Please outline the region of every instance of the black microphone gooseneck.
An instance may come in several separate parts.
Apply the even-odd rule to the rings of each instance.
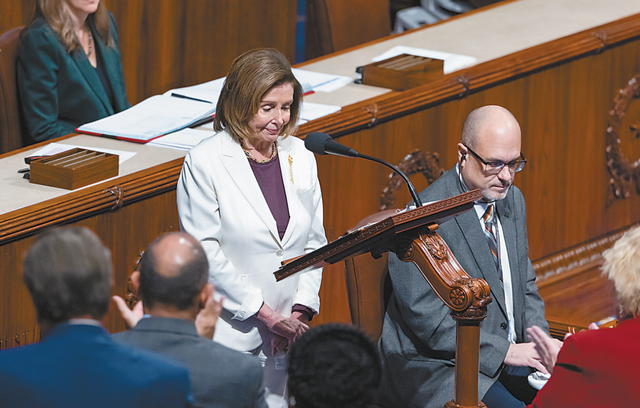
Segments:
[[[417,208],[423,205],[413,185],[407,176],[397,167],[380,159],[362,154],[348,147],[334,141],[329,134],[318,132],[310,132],[305,139],[305,147],[313,153],[321,155],[330,154],[347,157],[356,157],[365,159],[382,164],[390,168],[401,176],[406,183],[412,198]]]

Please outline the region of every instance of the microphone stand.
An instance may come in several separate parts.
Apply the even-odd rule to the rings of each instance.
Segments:
[[[421,207],[423,204],[413,185],[406,175],[396,166],[374,157],[365,155],[360,153],[359,152],[357,157],[365,159],[379,163],[384,165],[390,168],[401,176],[405,181],[410,193],[416,207]]]

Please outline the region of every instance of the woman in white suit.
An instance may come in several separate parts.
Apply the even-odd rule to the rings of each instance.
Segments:
[[[214,128],[218,133],[196,146],[186,156],[177,188],[177,199],[181,228],[199,240],[207,253],[210,266],[210,280],[225,299],[213,340],[231,348],[260,356],[265,368],[265,385],[269,407],[286,407],[286,353],[290,344],[308,329],[308,322],[319,310],[320,269],[311,270],[276,282],[273,274],[284,260],[302,255],[325,244],[322,201],[315,159],[299,138],[289,136],[294,133],[302,99],[302,88],[293,75],[287,59],[275,49],[259,49],[246,52],[235,60],[227,77],[217,105]]]

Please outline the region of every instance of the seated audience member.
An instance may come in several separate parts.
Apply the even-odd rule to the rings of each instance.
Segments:
[[[528,334],[535,343],[546,367],[552,374],[548,382],[538,393],[531,407],[625,407],[638,406],[640,399],[640,370],[640,354],[638,350],[640,335],[640,227],[635,227],[630,230],[608,250],[604,254],[603,274],[613,282],[618,303],[618,324],[616,328],[597,329],[595,324],[590,325],[591,330],[578,333],[567,337],[560,350],[556,345],[543,331],[536,327],[529,329]]]
[[[355,327],[341,324],[325,324],[312,329],[301,336],[292,346],[289,354],[288,381],[290,400],[290,407],[303,408],[356,408],[367,407],[371,402],[380,382],[381,374],[380,360],[377,348],[367,336],[367,335]]]
[[[258,358],[228,348],[211,340],[213,332],[209,333],[209,339],[199,336],[195,323],[201,309],[217,304],[216,319],[222,306],[213,300],[213,286],[207,283],[209,266],[205,252],[199,242],[188,234],[175,232],[164,235],[151,243],[142,256],[138,271],[133,273],[131,280],[142,301],[145,314],[150,315],[138,321],[131,330],[114,334],[113,338],[118,342],[139,347],[165,355],[176,360],[188,368],[196,407],[227,407],[266,408],[265,391],[263,384],[263,370]],[[122,310],[122,301],[118,307]],[[124,316],[129,310],[124,310]]]
[[[115,19],[100,0],[93,1],[79,0],[37,0],[34,16],[21,35],[17,56],[17,80],[21,110],[31,142],[42,141],[73,133],[78,126],[122,111],[130,106],[127,98]]]
[[[54,228],[45,232],[25,254],[23,266],[24,280],[33,301],[43,338],[40,342],[0,352],[0,407],[132,407],[188,407],[190,384],[187,370],[163,356],[122,346],[114,342],[98,320],[107,312],[112,291],[113,277],[111,254],[96,235],[85,227]]]

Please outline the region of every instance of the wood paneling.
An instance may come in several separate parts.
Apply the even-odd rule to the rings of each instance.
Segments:
[[[290,61],[294,61],[297,0],[281,0],[277,2],[246,0],[223,1],[217,0],[104,0],[107,7],[114,13],[118,26],[121,52],[129,101],[134,104],[150,96],[164,92],[172,88],[193,85],[225,76],[233,60],[244,51],[260,47],[272,47],[281,51]],[[31,17],[36,0],[0,0],[0,32],[19,25],[27,24]]]
[[[391,33],[390,10],[389,0],[312,0],[307,2],[306,48],[305,53],[306,60],[315,58],[387,36]]]
[[[157,237],[166,232],[179,230],[176,202],[175,189],[155,195],[151,195],[115,210],[103,212],[87,218],[85,214],[78,214],[71,219],[61,220],[61,224],[71,223],[91,228],[112,252],[115,276],[114,293],[123,297],[126,295],[126,282],[133,269],[141,251]],[[13,240],[0,246],[0,257],[2,263],[0,311],[0,349],[31,343],[38,340],[40,336],[36,321],[35,311],[20,273],[23,252],[31,246],[36,238],[35,233],[24,232],[18,240]],[[125,323],[111,304],[110,310],[104,320],[105,325],[110,332],[125,330]],[[42,229],[43,224],[33,229]],[[69,212],[76,212],[71,207]]]

